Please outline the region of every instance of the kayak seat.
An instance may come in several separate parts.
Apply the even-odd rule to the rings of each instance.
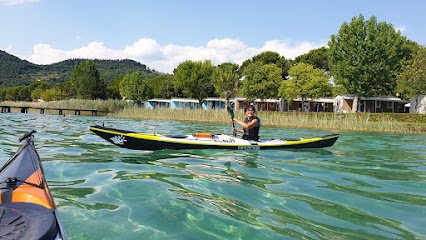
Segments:
[[[17,203],[10,203],[0,204],[0,214],[2,217],[0,220],[0,239],[49,239],[53,239],[53,237],[57,235],[58,231],[56,224],[56,219],[52,211],[40,205],[32,203],[19,202]]]
[[[165,135],[166,137],[173,138],[183,139],[189,137],[185,135]]]
[[[280,140],[291,141],[299,141],[302,139],[298,138],[284,138]]]

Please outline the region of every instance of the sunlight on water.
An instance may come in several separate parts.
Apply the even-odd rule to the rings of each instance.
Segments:
[[[67,232],[70,239],[426,239],[426,231],[424,227],[426,212],[426,136],[377,133],[341,132],[341,136],[333,147],[325,149],[300,150],[230,151],[226,150],[138,151],[123,149],[112,145],[88,131],[90,125],[99,124],[129,130],[167,134],[185,134],[197,132],[207,132],[231,134],[232,126],[224,124],[198,123],[170,121],[156,121],[77,116],[65,117],[54,115],[3,113],[0,117],[0,164],[5,163],[20,146],[18,138],[31,129],[37,130],[35,144],[43,163],[45,173]],[[263,127],[260,134],[266,138],[293,137],[305,137],[331,133],[325,130],[267,127]]]

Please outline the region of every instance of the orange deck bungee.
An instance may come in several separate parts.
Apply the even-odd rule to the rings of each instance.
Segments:
[[[22,184],[13,191],[12,196],[12,202],[25,202],[38,204],[50,209],[55,208],[54,203],[49,201],[49,197],[52,197],[47,195],[48,189],[41,189],[37,187],[29,185]],[[41,174],[40,168],[24,182],[32,183],[37,185],[41,185],[40,179],[41,177],[40,172]],[[1,197],[0,202],[1,204]]]
[[[212,134],[210,133],[195,133],[194,136],[200,138],[211,138],[212,136]]]

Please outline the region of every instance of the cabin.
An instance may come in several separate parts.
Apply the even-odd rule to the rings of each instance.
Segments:
[[[359,98],[359,102],[357,112],[380,113],[386,112],[390,112],[395,113],[404,112],[404,105],[409,102],[396,97],[386,96],[375,96],[373,97],[367,97],[369,98],[361,97]],[[354,98],[354,95],[342,94],[335,97],[334,108],[334,112],[352,112],[352,106]]]
[[[234,108],[232,109],[237,110],[244,110],[249,104],[250,103],[246,102],[247,98],[237,97],[235,97],[233,103],[234,101]],[[258,109],[255,106],[256,110]],[[231,104],[232,106],[232,103]]]
[[[332,97],[322,97],[318,98],[310,99],[309,104],[309,109],[314,112],[333,112],[334,110],[334,103],[335,99]]]
[[[145,106],[150,109],[159,108],[170,108],[171,102],[171,100],[169,99],[160,99],[156,98],[154,99],[150,99],[146,102]]]
[[[334,108],[333,106],[335,101],[334,98],[330,97],[322,97],[318,98],[311,99],[311,98],[304,99],[304,101],[303,102],[301,98],[294,99],[291,104],[284,100],[280,100],[280,111],[295,111],[314,112],[333,112]]]
[[[170,108],[175,109],[198,109],[200,106],[199,101],[198,99],[186,98],[173,98],[170,100],[171,102]]]
[[[255,106],[256,110],[269,111],[279,111],[279,108],[280,100],[272,99],[263,99],[263,101],[260,99],[256,99],[253,105]]]
[[[272,99],[263,99],[263,102],[261,99],[257,99],[252,102],[247,102],[247,98],[240,97],[236,97],[234,100],[230,100],[231,105],[235,103],[235,110],[244,110],[247,106],[251,104],[255,107],[256,111],[280,111],[280,100]]]
[[[202,108],[206,110],[221,110],[226,108],[226,99],[224,98],[217,98],[209,97],[204,100],[202,104]]]

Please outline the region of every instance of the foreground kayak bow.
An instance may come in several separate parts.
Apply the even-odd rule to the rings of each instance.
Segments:
[[[256,141],[244,140],[240,138],[221,134],[197,133],[193,135],[166,135],[146,133],[140,133],[99,126],[90,126],[90,130],[107,141],[124,148],[139,150],[151,150],[174,149],[229,149],[250,150],[273,149],[290,149],[313,148],[322,148],[332,146],[338,138],[340,134],[334,134],[311,138],[283,139],[260,140]]]
[[[48,240],[57,239],[68,239],[60,221],[56,207],[45,179],[43,170],[39,156],[35,149],[32,134],[36,131],[32,131],[20,139],[26,141],[16,153],[5,164],[0,170],[0,239],[44,239]]]

